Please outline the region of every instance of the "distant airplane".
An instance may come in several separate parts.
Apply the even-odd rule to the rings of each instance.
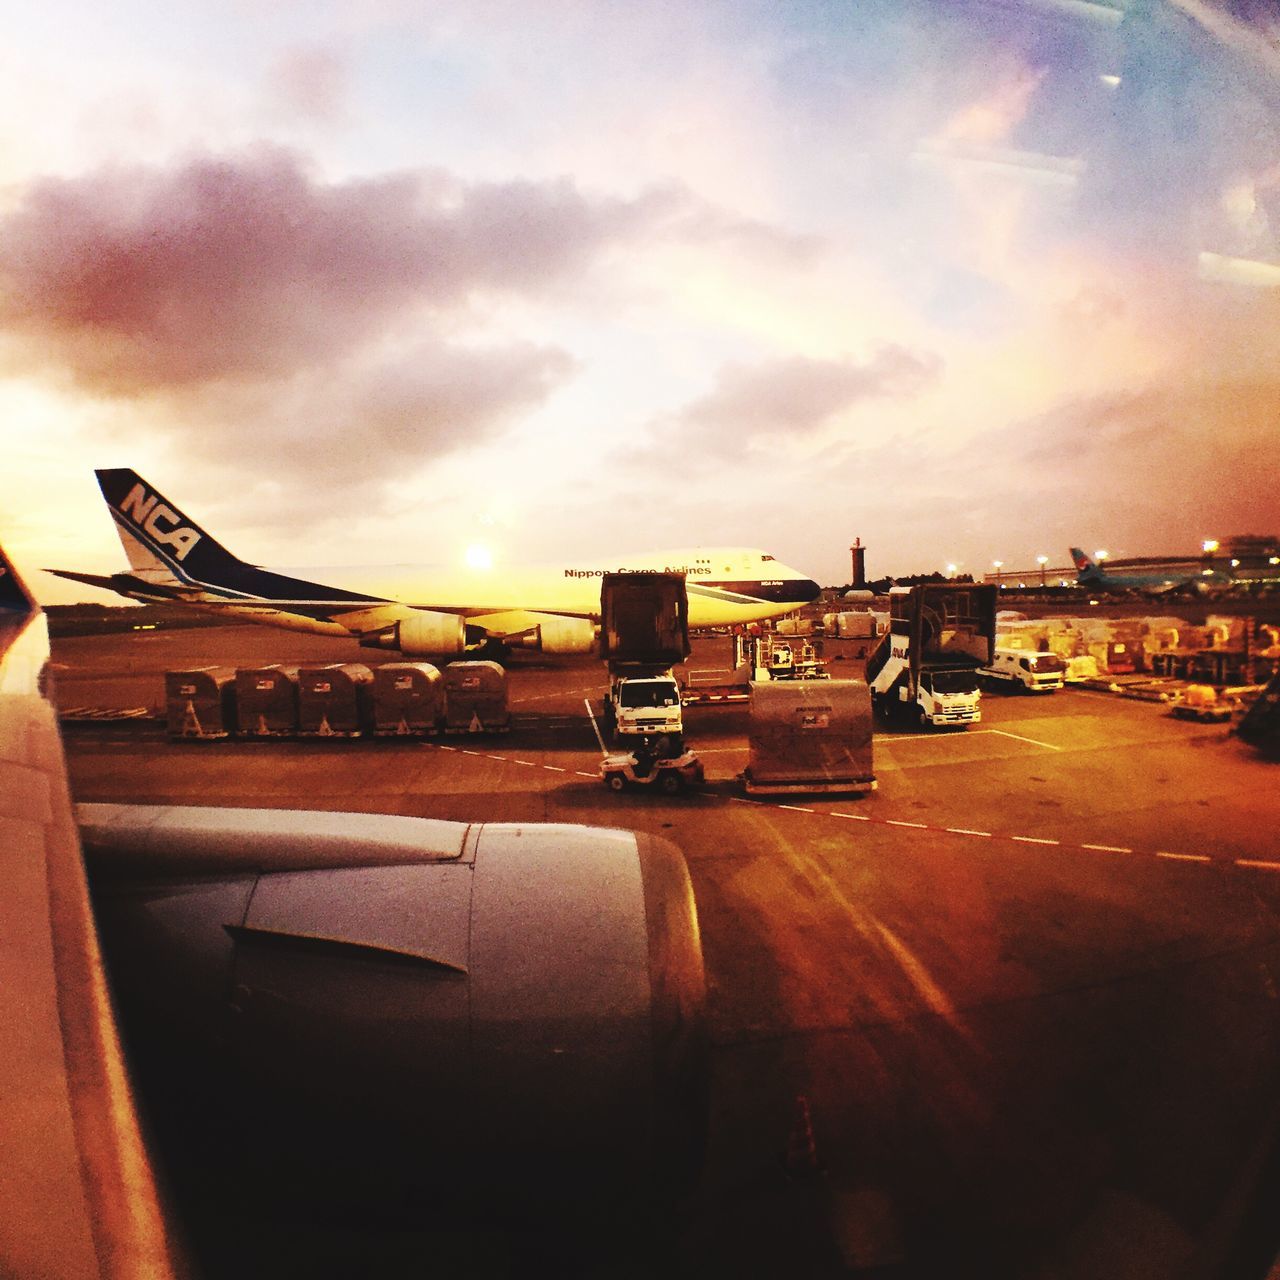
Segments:
[[[1073,547],[1070,552],[1077,571],[1077,584],[1090,590],[1102,592],[1136,592],[1150,594],[1161,594],[1184,588],[1204,591],[1210,587],[1229,584],[1231,579],[1219,571],[1201,572],[1183,575],[1173,575],[1149,573],[1111,574],[1079,548]]]
[[[600,610],[600,578],[608,571],[684,572],[687,583],[690,627],[725,626],[774,618],[810,602],[820,593],[818,583],[761,551],[740,547],[704,548],[640,554],[609,562],[585,560],[488,574],[411,565],[303,570],[269,570],[239,560],[130,468],[97,470],[96,474],[132,569],[105,577],[68,570],[50,570],[59,576],[147,602],[178,603],[267,625],[356,639],[366,647],[395,650],[409,657],[451,656],[493,641],[556,655],[593,653]]]

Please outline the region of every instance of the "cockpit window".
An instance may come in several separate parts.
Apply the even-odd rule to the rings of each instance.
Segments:
[[[774,561],[775,557],[771,555],[767,554],[761,554],[761,561]]]

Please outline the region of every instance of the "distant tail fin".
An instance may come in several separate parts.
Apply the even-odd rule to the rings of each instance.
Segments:
[[[104,498],[117,525],[117,530],[134,574],[150,583],[191,587],[225,583],[247,567],[130,468],[100,469],[95,472]]]
[[[1080,548],[1072,547],[1070,551],[1071,556],[1078,573],[1081,577],[1100,576],[1101,571],[1092,559]]]

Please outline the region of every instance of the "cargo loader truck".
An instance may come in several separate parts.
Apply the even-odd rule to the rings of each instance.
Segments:
[[[965,725],[980,722],[979,669],[990,666],[994,655],[997,588],[992,584],[930,583],[890,590],[890,627],[867,659],[866,676],[875,710],[884,715],[902,711],[914,716],[919,723],[937,726]]]
[[[639,752],[642,765],[649,758],[659,761],[680,757],[683,752],[683,725],[681,692],[672,669],[690,654],[686,582],[683,573],[608,573],[602,578],[600,646],[609,673],[609,687],[601,709],[605,736],[628,753]]]

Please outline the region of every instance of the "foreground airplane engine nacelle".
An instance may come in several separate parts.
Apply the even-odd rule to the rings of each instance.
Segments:
[[[551,1189],[562,1174],[570,1193],[631,1197],[688,1186],[700,1161],[706,1122],[705,986],[695,904],[683,856],[670,842],[641,833],[566,825],[466,824],[396,816],[240,809],[80,805],[77,813],[108,970],[127,1025],[161,1026],[194,1047],[215,1081],[235,1076],[305,1115],[325,1152],[342,1150],[342,1169],[396,1167],[465,1173],[479,1184]]]
[[[595,624],[586,619],[550,617],[539,623],[534,630],[507,642],[520,647],[538,650],[545,654],[566,656],[594,654],[596,650],[597,630]]]
[[[359,642],[362,647],[399,651],[408,657],[454,656],[464,652],[466,645],[466,628],[463,618],[450,614],[423,611],[403,619],[384,629],[362,636]]]

